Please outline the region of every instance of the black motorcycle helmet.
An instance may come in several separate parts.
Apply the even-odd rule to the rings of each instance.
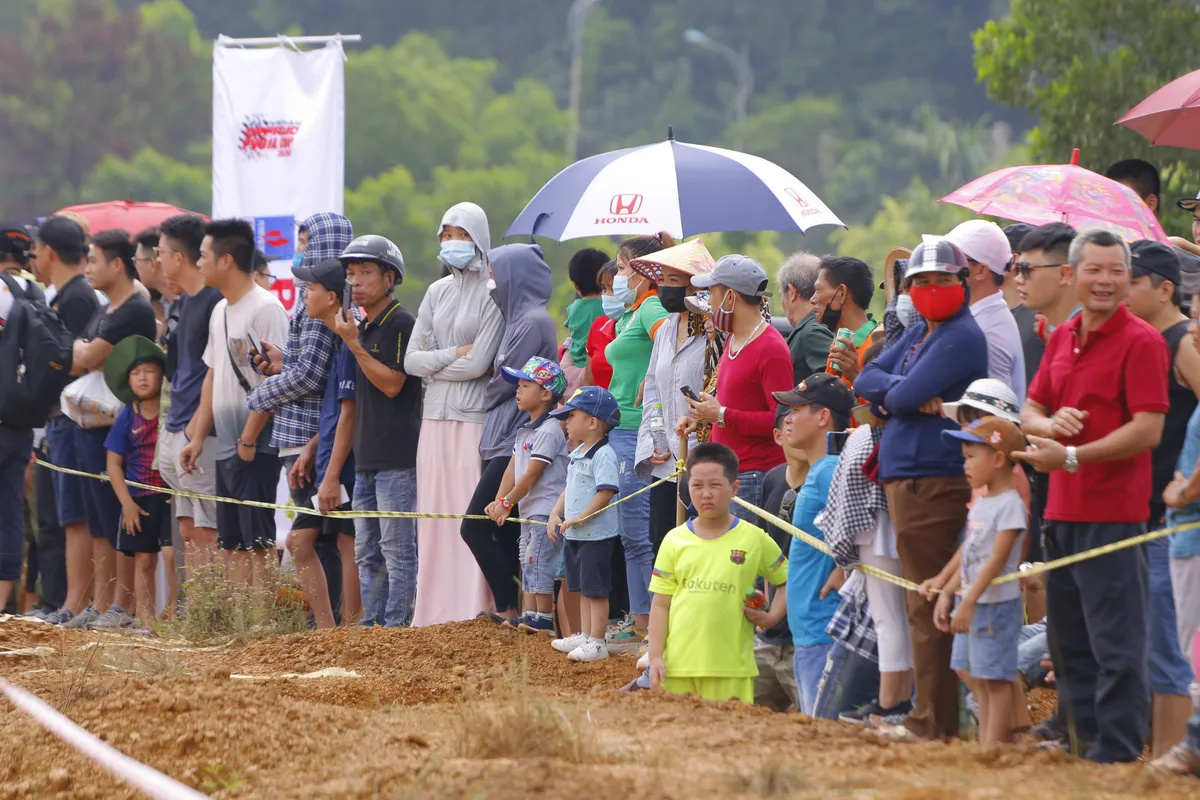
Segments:
[[[390,240],[385,237],[377,235],[366,235],[355,238],[338,258],[345,265],[352,261],[368,261],[376,263],[391,270],[395,275],[395,284],[400,284],[403,279],[405,266],[403,256],[399,248]]]

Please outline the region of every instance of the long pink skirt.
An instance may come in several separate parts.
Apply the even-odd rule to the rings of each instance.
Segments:
[[[461,519],[419,519],[418,524],[418,560],[417,593],[413,624],[419,626],[474,618],[481,611],[494,609],[491,593],[472,553],[460,536]],[[481,476],[481,462],[478,451],[483,429],[483,424],[453,421],[423,420],[417,455],[417,512],[464,514]]]

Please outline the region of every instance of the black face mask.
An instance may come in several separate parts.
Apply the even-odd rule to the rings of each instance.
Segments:
[[[832,306],[832,299],[820,317],[820,323],[836,334],[842,314],[841,308],[835,310]],[[842,304],[844,305],[845,299],[843,298]]]
[[[658,286],[658,294],[661,305],[668,313],[682,313],[686,311],[685,298],[687,294],[687,287]]]

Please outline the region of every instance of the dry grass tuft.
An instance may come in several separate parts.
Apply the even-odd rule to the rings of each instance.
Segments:
[[[296,633],[306,630],[308,610],[295,586],[283,578],[272,561],[266,587],[249,587],[226,579],[219,564],[194,568],[183,588],[186,598],[179,620],[169,626],[172,632],[192,642],[205,643],[220,641],[240,644],[270,636]]]
[[[509,665],[494,681],[493,690],[488,697],[477,696],[463,700],[458,708],[459,716],[452,746],[457,756],[469,758],[554,758],[578,764],[605,760],[595,747],[595,732],[585,714],[558,704],[530,685],[528,657]]]

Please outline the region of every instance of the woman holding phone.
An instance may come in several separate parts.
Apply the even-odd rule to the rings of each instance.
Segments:
[[[690,283],[692,276],[710,273],[716,263],[701,240],[695,240],[632,260],[630,264],[633,271],[657,283],[660,303],[668,314],[655,335],[643,389],[642,418],[638,433],[635,461],[637,478],[647,482],[663,479],[674,473],[677,461],[684,457],[674,429],[680,418],[690,413],[685,393],[698,400],[698,392],[704,391],[719,356],[710,359],[709,337],[705,329],[705,315],[687,310],[685,299],[698,291]],[[650,541],[656,555],[666,534],[677,525],[677,502],[688,503],[686,482],[674,478],[651,489],[649,503]],[[689,450],[700,441],[694,432],[689,438]]]

